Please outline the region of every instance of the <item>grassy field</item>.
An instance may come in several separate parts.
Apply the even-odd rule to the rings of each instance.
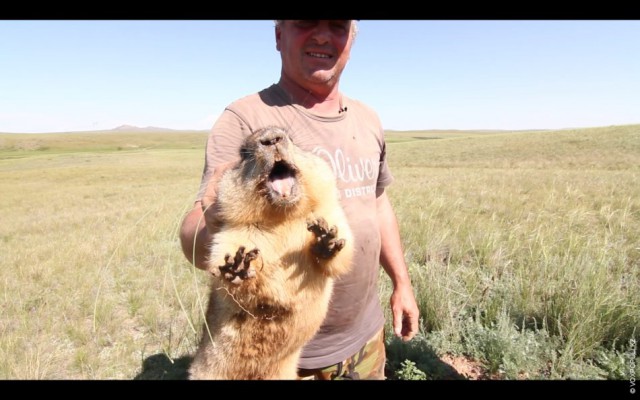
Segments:
[[[442,360],[446,354],[477,361],[493,379],[628,379],[639,376],[637,343],[640,331],[640,125],[554,131],[438,131],[388,132],[388,157],[397,183],[388,189],[400,222],[404,248],[422,313],[422,332],[406,345],[392,338],[387,341],[389,377],[404,379],[440,379],[452,377]],[[196,348],[207,290],[205,274],[191,267],[181,254],[177,235],[182,216],[190,208],[200,180],[206,132],[139,133],[135,132],[0,134],[0,295],[0,379],[181,379]],[[381,273],[381,295],[385,309],[388,301],[389,280]]]

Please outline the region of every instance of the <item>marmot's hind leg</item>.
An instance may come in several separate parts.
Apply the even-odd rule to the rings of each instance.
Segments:
[[[219,267],[220,272],[225,279],[235,284],[239,284],[247,279],[254,278],[256,275],[255,269],[252,265],[252,261],[257,260],[260,251],[256,248],[246,253],[245,252],[245,246],[240,246],[233,258],[230,254],[226,254],[225,259],[225,265]]]

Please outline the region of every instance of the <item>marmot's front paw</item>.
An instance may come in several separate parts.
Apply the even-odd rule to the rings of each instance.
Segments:
[[[332,257],[345,246],[345,239],[336,239],[337,233],[337,227],[334,225],[329,229],[328,225],[324,218],[320,217],[319,219],[307,222],[307,229],[313,233],[315,237],[315,241],[311,248],[312,253],[319,259],[327,259]]]
[[[230,254],[226,254],[225,259],[225,265],[219,267],[220,272],[225,279],[235,284],[239,284],[247,279],[254,278],[256,274],[255,270],[252,266],[252,261],[256,260],[260,251],[256,248],[246,253],[245,252],[245,246],[240,246],[233,258]]]

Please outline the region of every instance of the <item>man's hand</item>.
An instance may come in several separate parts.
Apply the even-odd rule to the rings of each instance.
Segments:
[[[393,317],[393,326],[394,334],[399,337],[405,342],[410,340],[418,333],[419,325],[419,311],[411,285],[405,285],[403,286],[394,288],[390,301]]]
[[[214,168],[212,175],[208,183],[202,198],[201,204],[204,215],[206,227],[210,234],[214,233],[217,225],[215,216],[213,210],[213,206],[215,203],[217,195],[217,190],[218,184],[224,173],[229,169],[235,167],[238,163],[238,161],[233,161],[224,163]]]

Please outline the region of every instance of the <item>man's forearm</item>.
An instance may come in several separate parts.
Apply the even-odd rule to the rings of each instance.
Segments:
[[[207,268],[207,246],[206,244],[210,242],[211,238],[206,227],[201,206],[197,202],[194,207],[185,217],[181,226],[180,237],[182,250],[187,260],[198,268],[203,270]]]
[[[393,325],[394,333],[404,341],[411,340],[417,333],[419,329],[419,312],[403,253],[397,219],[386,194],[382,193],[377,198],[377,214],[381,238],[381,249],[380,262],[393,284],[393,290],[390,300],[390,304],[393,316]]]
[[[411,285],[402,247],[397,219],[391,205],[386,193],[382,193],[377,200],[377,213],[380,230],[381,242],[380,264],[381,264],[392,281],[394,287],[405,285]]]

